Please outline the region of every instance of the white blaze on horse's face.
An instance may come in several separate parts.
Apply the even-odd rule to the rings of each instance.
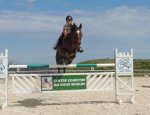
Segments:
[[[82,33],[80,29],[78,29],[76,30],[77,36],[77,37],[81,39],[82,37]]]
[[[78,29],[76,32],[78,37],[79,39],[80,37],[80,33],[82,32]]]
[[[77,34],[81,33],[80,32],[80,30],[77,30]]]

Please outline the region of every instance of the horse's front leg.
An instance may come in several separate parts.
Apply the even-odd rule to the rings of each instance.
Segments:
[[[66,73],[66,68],[63,68],[63,72]]]
[[[58,68],[58,73],[60,73],[60,68]]]

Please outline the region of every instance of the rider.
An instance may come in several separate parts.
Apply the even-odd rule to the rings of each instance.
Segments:
[[[63,40],[71,31],[71,27],[74,23],[73,24],[73,20],[72,16],[69,16],[69,14],[66,18],[66,24],[64,25],[62,34],[59,38],[54,48],[56,50],[57,49],[60,44],[61,46],[61,44]],[[81,47],[79,47],[78,52],[81,52],[79,53],[83,52],[83,49]]]

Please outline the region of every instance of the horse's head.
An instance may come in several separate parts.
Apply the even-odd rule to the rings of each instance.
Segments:
[[[79,25],[79,27],[75,24],[74,23],[71,29],[71,33],[73,33],[73,35],[77,37],[77,38],[81,40],[81,39],[83,35],[82,34],[81,27],[82,29],[82,24]]]

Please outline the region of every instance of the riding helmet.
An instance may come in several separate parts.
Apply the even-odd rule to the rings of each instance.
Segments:
[[[66,18],[66,22],[68,20],[72,21],[73,20],[72,16],[68,15]]]

